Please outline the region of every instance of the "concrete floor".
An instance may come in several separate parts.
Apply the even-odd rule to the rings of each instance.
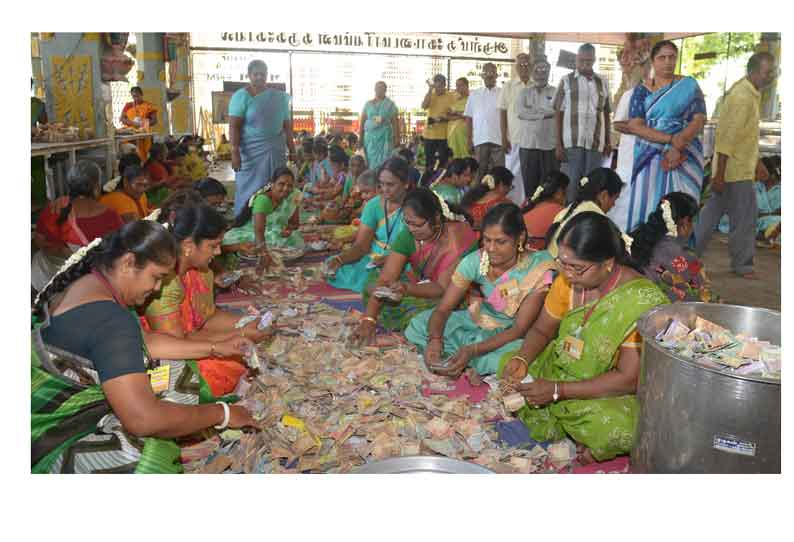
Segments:
[[[755,256],[755,271],[761,279],[757,280],[744,279],[733,274],[729,263],[730,259],[727,242],[727,236],[715,232],[704,257],[705,268],[712,282],[714,291],[720,295],[724,303],[758,307],[781,311],[781,249],[757,248]],[[210,175],[224,183],[229,191],[229,197],[233,200],[234,188],[234,173],[231,169],[230,162],[219,162],[210,170]]]

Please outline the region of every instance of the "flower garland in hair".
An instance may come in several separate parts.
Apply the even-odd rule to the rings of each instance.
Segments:
[[[485,185],[491,190],[495,189],[495,181],[493,176],[489,174],[487,175],[486,175],[482,178],[481,183]]]
[[[37,295],[34,302],[34,306],[38,304],[43,293],[50,287],[57,277],[65,272],[75,265],[85,257],[88,252],[98,246],[102,241],[102,237],[97,237],[92,242],[87,245],[82,247],[73,253],[65,262],[62,266],[53,276],[41,291]]]
[[[433,192],[433,193],[439,202],[442,211],[442,215],[448,220],[453,221],[459,221],[463,218],[459,215],[452,213],[448,206],[447,202],[437,193]]]
[[[586,177],[582,177],[579,182],[580,187],[584,187],[589,181],[589,178],[585,176]]]
[[[106,182],[102,187],[104,192],[109,193],[115,191],[121,180],[121,175],[113,178]]]
[[[677,227],[673,219],[671,205],[669,200],[663,200],[661,206],[663,219],[665,223],[667,231],[667,236],[677,237],[678,235]]]
[[[624,242],[626,251],[630,254],[631,254],[631,247],[633,243],[633,238],[626,234],[627,233],[622,233],[622,238]]]
[[[531,198],[530,201],[533,202],[537,201],[542,194],[544,190],[543,186],[538,186]]]

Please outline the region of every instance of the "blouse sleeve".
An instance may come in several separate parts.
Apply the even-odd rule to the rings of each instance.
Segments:
[[[170,317],[174,315],[179,315],[181,302],[184,300],[184,291],[177,276],[171,275],[167,283],[164,283],[159,294],[150,301],[145,311],[145,316],[149,323],[154,329],[158,328],[156,321],[160,319]]]
[[[644,120],[646,115],[645,106],[645,100],[647,96],[647,90],[642,84],[638,84],[633,92],[629,108],[629,119],[637,118],[641,118]]]
[[[143,338],[138,322],[130,313],[117,305],[111,307],[109,302],[107,308],[101,307],[108,312],[100,326],[94,330],[95,343],[89,347],[88,358],[93,362],[101,382],[105,382],[114,378],[130,374],[145,373],[145,367],[142,350]]]
[[[467,255],[461,260],[452,276],[451,283],[462,289],[467,289],[472,282],[478,283],[482,279],[479,271],[480,263],[481,251],[478,250]]]
[[[414,237],[408,229],[402,229],[397,235],[395,241],[391,244],[392,251],[407,257],[412,256],[416,251],[416,245]]]
[[[269,214],[273,212],[273,207],[271,199],[265,194],[261,194],[254,199],[252,210],[253,214]]]
[[[244,88],[234,93],[230,101],[228,115],[232,116],[244,118],[246,113],[248,99],[246,97],[248,93]]]
[[[547,313],[553,318],[557,320],[562,320],[565,315],[571,308],[571,288],[569,283],[565,281],[563,276],[559,275],[554,281],[547,295],[544,303],[544,307]]]
[[[370,200],[365,206],[362,212],[361,219],[361,223],[367,226],[373,230],[377,230],[378,223],[381,219],[382,211],[380,206],[381,204],[381,197],[377,197]]]
[[[694,115],[699,114],[707,115],[705,100],[703,93],[699,86],[697,86],[696,93],[695,97],[690,107],[689,113],[687,116],[687,121],[691,121]]]

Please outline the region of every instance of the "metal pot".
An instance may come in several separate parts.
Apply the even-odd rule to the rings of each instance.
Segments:
[[[416,474],[420,473],[443,474],[494,474],[491,470],[477,464],[436,456],[411,456],[393,458],[377,461],[364,465],[357,470],[356,474]]]
[[[631,456],[633,471],[652,473],[781,473],[781,388],[779,380],[738,375],[709,368],[677,356],[660,346],[654,338],[665,326],[670,318],[676,318],[693,328],[695,316],[700,316],[730,330],[780,345],[780,312],[740,306],[699,303],[676,303],[658,307],[645,314],[637,324],[644,343],[640,381],[637,394],[641,411]]]

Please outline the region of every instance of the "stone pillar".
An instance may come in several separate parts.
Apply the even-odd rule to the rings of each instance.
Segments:
[[[40,43],[41,65],[44,79],[48,119],[52,122],[61,122],[93,131],[96,137],[105,137],[107,133],[107,124],[105,116],[105,95],[101,79],[100,60],[103,49],[99,33],[41,33]]]
[[[163,35],[159,33],[137,33],[136,38],[136,67],[138,71],[138,86],[144,91],[144,100],[152,104],[157,110],[157,124],[152,131],[164,136],[170,133],[170,122],[165,89],[166,71],[163,52]]]
[[[775,119],[778,113],[777,86],[777,79],[770,87],[762,92],[761,119]],[[774,56],[776,60],[776,64],[780,67],[781,59],[781,44],[780,33],[762,33],[761,40],[756,48],[756,52],[768,52]]]
[[[173,57],[169,59],[168,67],[170,78],[169,84],[171,89],[179,92],[179,96],[171,102],[172,128],[172,133],[177,134],[194,133],[198,131],[194,124],[194,113],[198,116],[198,112],[194,112],[191,87],[192,75],[190,65],[189,34],[183,33],[181,34],[168,34],[175,38],[171,51]]]

